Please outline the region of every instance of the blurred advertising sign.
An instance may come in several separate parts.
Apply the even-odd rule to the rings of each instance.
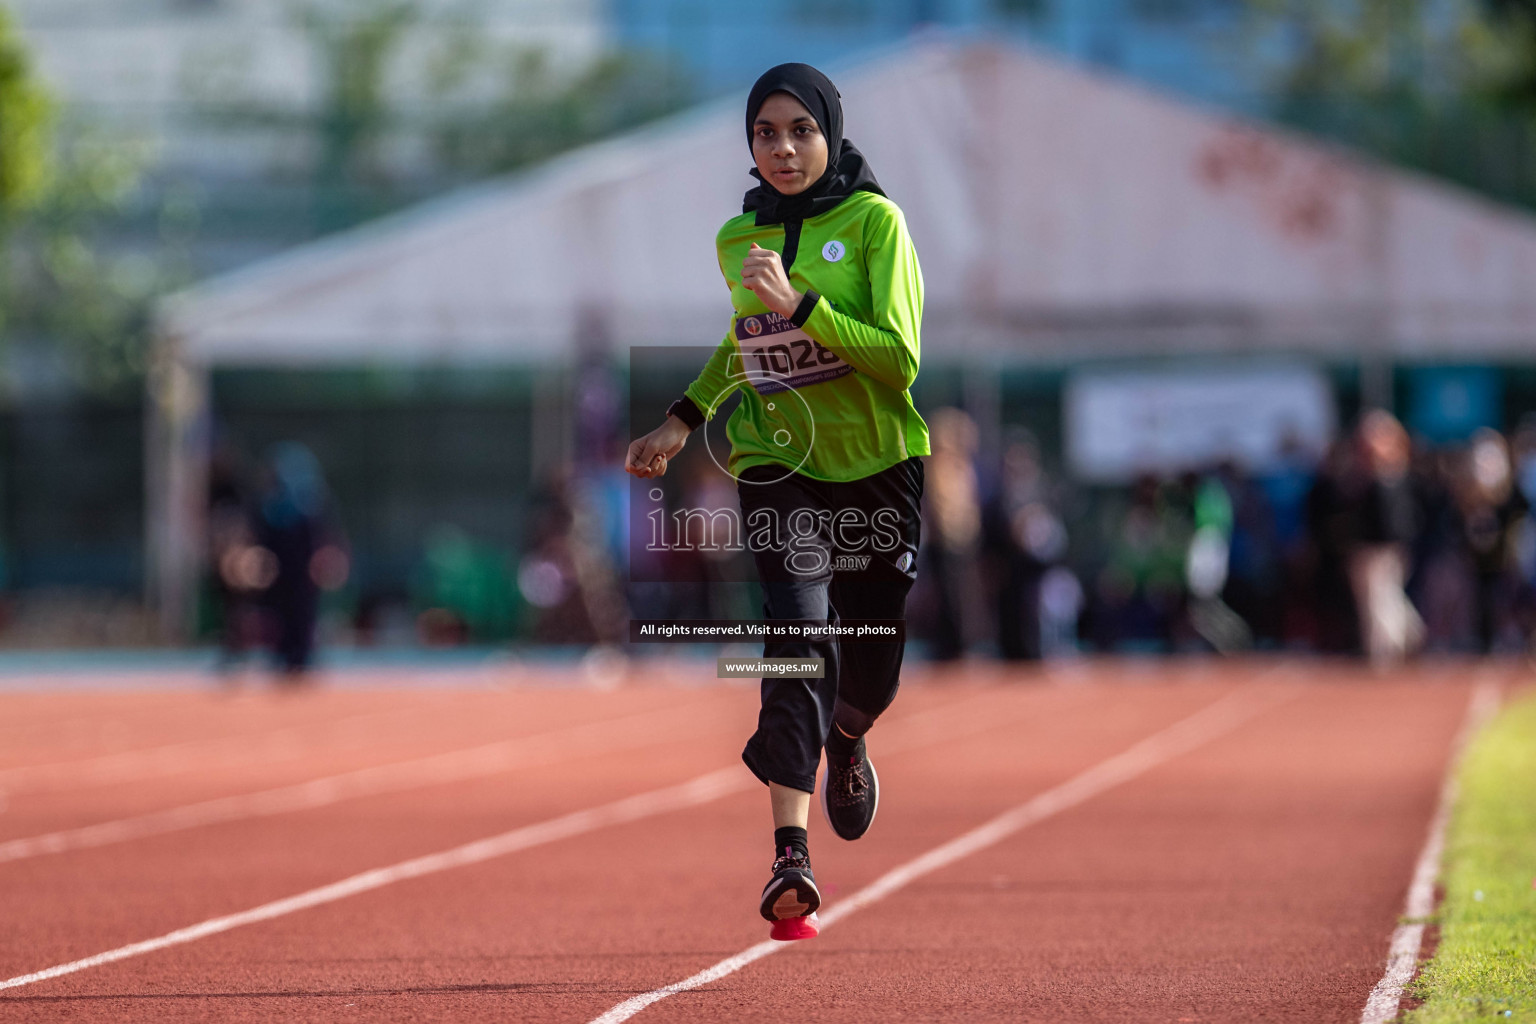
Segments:
[[[1251,472],[1269,471],[1298,456],[1316,457],[1332,437],[1336,420],[1333,396],[1326,377],[1315,369],[1293,366],[1087,371],[1074,374],[1067,385],[1064,413],[1068,464],[1078,478],[1095,483],[1126,483],[1143,474],[1165,474],[1202,469],[1230,459]]]

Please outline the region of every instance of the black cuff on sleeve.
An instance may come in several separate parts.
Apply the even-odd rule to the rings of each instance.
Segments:
[[[820,299],[820,295],[814,290],[808,289],[790,319],[791,323],[797,328],[803,327]]]
[[[674,416],[682,421],[692,430],[696,429],[705,422],[705,417],[692,400],[685,395],[673,403],[667,410],[668,415]]]

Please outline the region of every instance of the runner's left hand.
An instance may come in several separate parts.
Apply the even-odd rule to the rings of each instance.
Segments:
[[[789,283],[778,252],[761,248],[754,242],[743,262],[741,279],[743,286],[754,292],[767,308],[785,317],[791,317],[804,296]]]

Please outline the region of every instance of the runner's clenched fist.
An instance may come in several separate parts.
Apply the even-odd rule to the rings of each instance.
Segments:
[[[753,242],[748,254],[743,261],[741,278],[743,286],[754,292],[767,308],[785,317],[792,316],[804,296],[790,284],[778,252],[762,248]]]
[[[682,450],[690,433],[689,427],[674,416],[669,415],[661,426],[644,436],[632,442],[628,449],[625,470],[632,475],[642,479],[648,479],[665,475],[668,461]]]

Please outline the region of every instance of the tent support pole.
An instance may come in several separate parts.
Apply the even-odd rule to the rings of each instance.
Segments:
[[[176,338],[162,337],[147,384],[146,422],[146,601],[155,614],[163,641],[183,644],[192,638],[197,584],[205,550],[208,454],[208,369],[188,363],[181,356]]]

